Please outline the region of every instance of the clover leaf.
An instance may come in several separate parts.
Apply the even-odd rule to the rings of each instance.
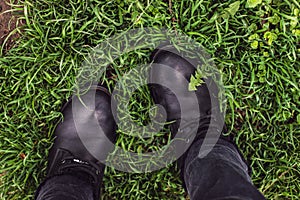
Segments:
[[[229,14],[233,17],[234,17],[234,16],[239,9],[240,5],[240,1],[237,1],[229,5],[229,7],[224,9],[224,13],[220,16],[224,19],[228,19],[230,17]]]
[[[258,5],[262,3],[262,0],[247,0],[246,7],[253,8],[254,8]]]

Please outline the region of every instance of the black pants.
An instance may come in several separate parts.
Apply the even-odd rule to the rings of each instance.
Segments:
[[[221,139],[205,157],[201,156],[206,152],[199,152],[203,141],[200,140],[193,143],[187,154],[184,167],[184,180],[191,200],[213,200],[227,199],[248,200],[256,200],[265,199],[261,193],[254,187],[247,172],[247,167],[240,156],[236,148],[230,143]],[[40,188],[37,195],[37,200],[93,200],[92,187],[90,184],[71,175],[62,175],[48,179]]]

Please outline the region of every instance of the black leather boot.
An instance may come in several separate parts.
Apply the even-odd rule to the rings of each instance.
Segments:
[[[215,126],[218,130],[224,132],[226,128],[224,124],[224,120],[220,111],[218,96],[218,88],[214,81],[209,77],[203,78],[204,83],[197,87],[195,91],[189,91],[189,83],[192,75],[195,75],[197,63],[197,60],[187,59],[172,46],[168,45],[157,49],[152,53],[151,58],[154,66],[151,67],[150,76],[151,83],[159,83],[157,84],[151,84],[150,89],[151,94],[155,103],[161,105],[166,109],[168,121],[174,121],[170,127],[173,139],[178,131],[180,122],[185,123],[191,123],[192,121],[199,122],[199,128],[196,136],[200,137],[201,130],[207,130],[209,125]],[[161,83],[164,85],[170,86],[176,90],[176,94],[168,88],[158,84]],[[180,106],[179,100],[182,101]],[[183,106],[185,114],[183,113]]]
[[[108,139],[112,142],[114,142],[116,138],[115,129],[116,131],[116,125],[111,111],[110,98],[111,100],[110,94],[107,89],[101,86],[96,86],[91,88],[88,92],[79,98],[78,97],[74,97],[67,102],[62,109],[63,119],[57,126],[55,132],[55,140],[49,154],[47,178],[50,178],[54,176],[68,174],[75,175],[79,178],[87,181],[92,184],[94,191],[94,198],[99,200],[100,192],[100,188],[104,171],[104,165],[98,160],[101,159],[105,160],[105,158],[112,149],[107,148]],[[98,126],[102,127],[102,131],[98,131]],[[91,101],[94,97],[94,107]],[[93,122],[98,122],[98,125],[96,124]],[[74,110],[72,108],[76,106]]]
[[[169,126],[173,138],[179,134],[186,140],[187,137],[192,139],[186,141],[190,147],[193,142],[205,137],[205,136],[213,138],[214,137],[217,141],[221,138],[226,140],[232,142],[232,136],[225,136],[221,133],[226,133],[226,128],[224,124],[224,119],[221,114],[218,96],[218,88],[215,82],[209,76],[203,79],[204,83],[196,88],[196,91],[189,91],[189,84],[191,76],[195,75],[197,63],[197,60],[187,59],[181,54],[171,45],[167,45],[159,48],[154,51],[151,56],[151,59],[153,63],[150,70],[150,91],[155,103],[163,106],[167,113],[167,120],[170,122],[174,122]],[[185,161],[186,154],[183,154],[178,161],[179,168],[181,169]],[[161,85],[169,86],[175,90],[172,91],[168,88]],[[192,136],[186,136],[194,132]],[[210,126],[212,131],[208,132]],[[180,146],[175,148],[181,148]]]

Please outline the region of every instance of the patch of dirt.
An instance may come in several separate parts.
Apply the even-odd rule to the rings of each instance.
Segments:
[[[11,6],[8,5],[5,0],[0,0],[0,45],[1,47],[6,39],[7,39],[6,43],[5,43],[3,51],[5,52],[11,48],[14,44],[14,42],[19,36],[18,32],[12,35],[8,35],[16,28],[16,25],[20,25],[21,23],[22,22],[18,23],[17,15],[14,14],[10,11],[8,10],[11,10]]]

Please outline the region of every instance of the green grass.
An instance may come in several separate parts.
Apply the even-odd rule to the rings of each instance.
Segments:
[[[236,13],[231,13],[230,4],[236,2],[231,0],[227,1],[198,0],[193,2],[172,0],[171,3],[163,1],[136,1],[132,0],[120,1],[46,0],[35,1],[27,0],[18,2],[14,9],[23,12],[24,25],[19,30],[21,37],[13,48],[5,53],[0,48],[0,77],[1,81],[0,92],[0,199],[32,199],[35,190],[44,177],[48,150],[51,145],[55,121],[61,117],[60,107],[72,93],[75,77],[84,59],[91,48],[113,35],[133,28],[163,26],[186,34],[205,47],[222,73],[228,104],[226,122],[230,131],[236,135],[236,141],[244,154],[251,161],[253,182],[268,199],[298,199],[300,188],[300,140],[300,72],[299,58],[300,54],[299,34],[300,30],[299,13],[300,6],[297,0],[285,1],[273,0],[272,2],[265,0],[254,8],[246,8],[246,1],[241,1]],[[181,185],[176,167],[173,165],[160,171],[144,174],[131,174],[119,172],[108,167],[104,179],[103,196],[108,199],[184,199],[186,195]],[[112,65],[117,74],[122,75],[139,64],[149,60],[150,49],[141,49],[124,55]],[[147,119],[147,109],[151,103],[149,94],[145,88],[138,91],[132,99],[131,109],[137,122],[142,123],[138,118]],[[143,141],[127,136],[120,129],[118,144],[133,151],[138,151],[139,145],[145,145]],[[164,142],[165,138],[161,136],[155,141],[146,141],[146,145]],[[119,76],[114,75],[112,80],[117,80]],[[133,141],[135,146],[129,146]]]

